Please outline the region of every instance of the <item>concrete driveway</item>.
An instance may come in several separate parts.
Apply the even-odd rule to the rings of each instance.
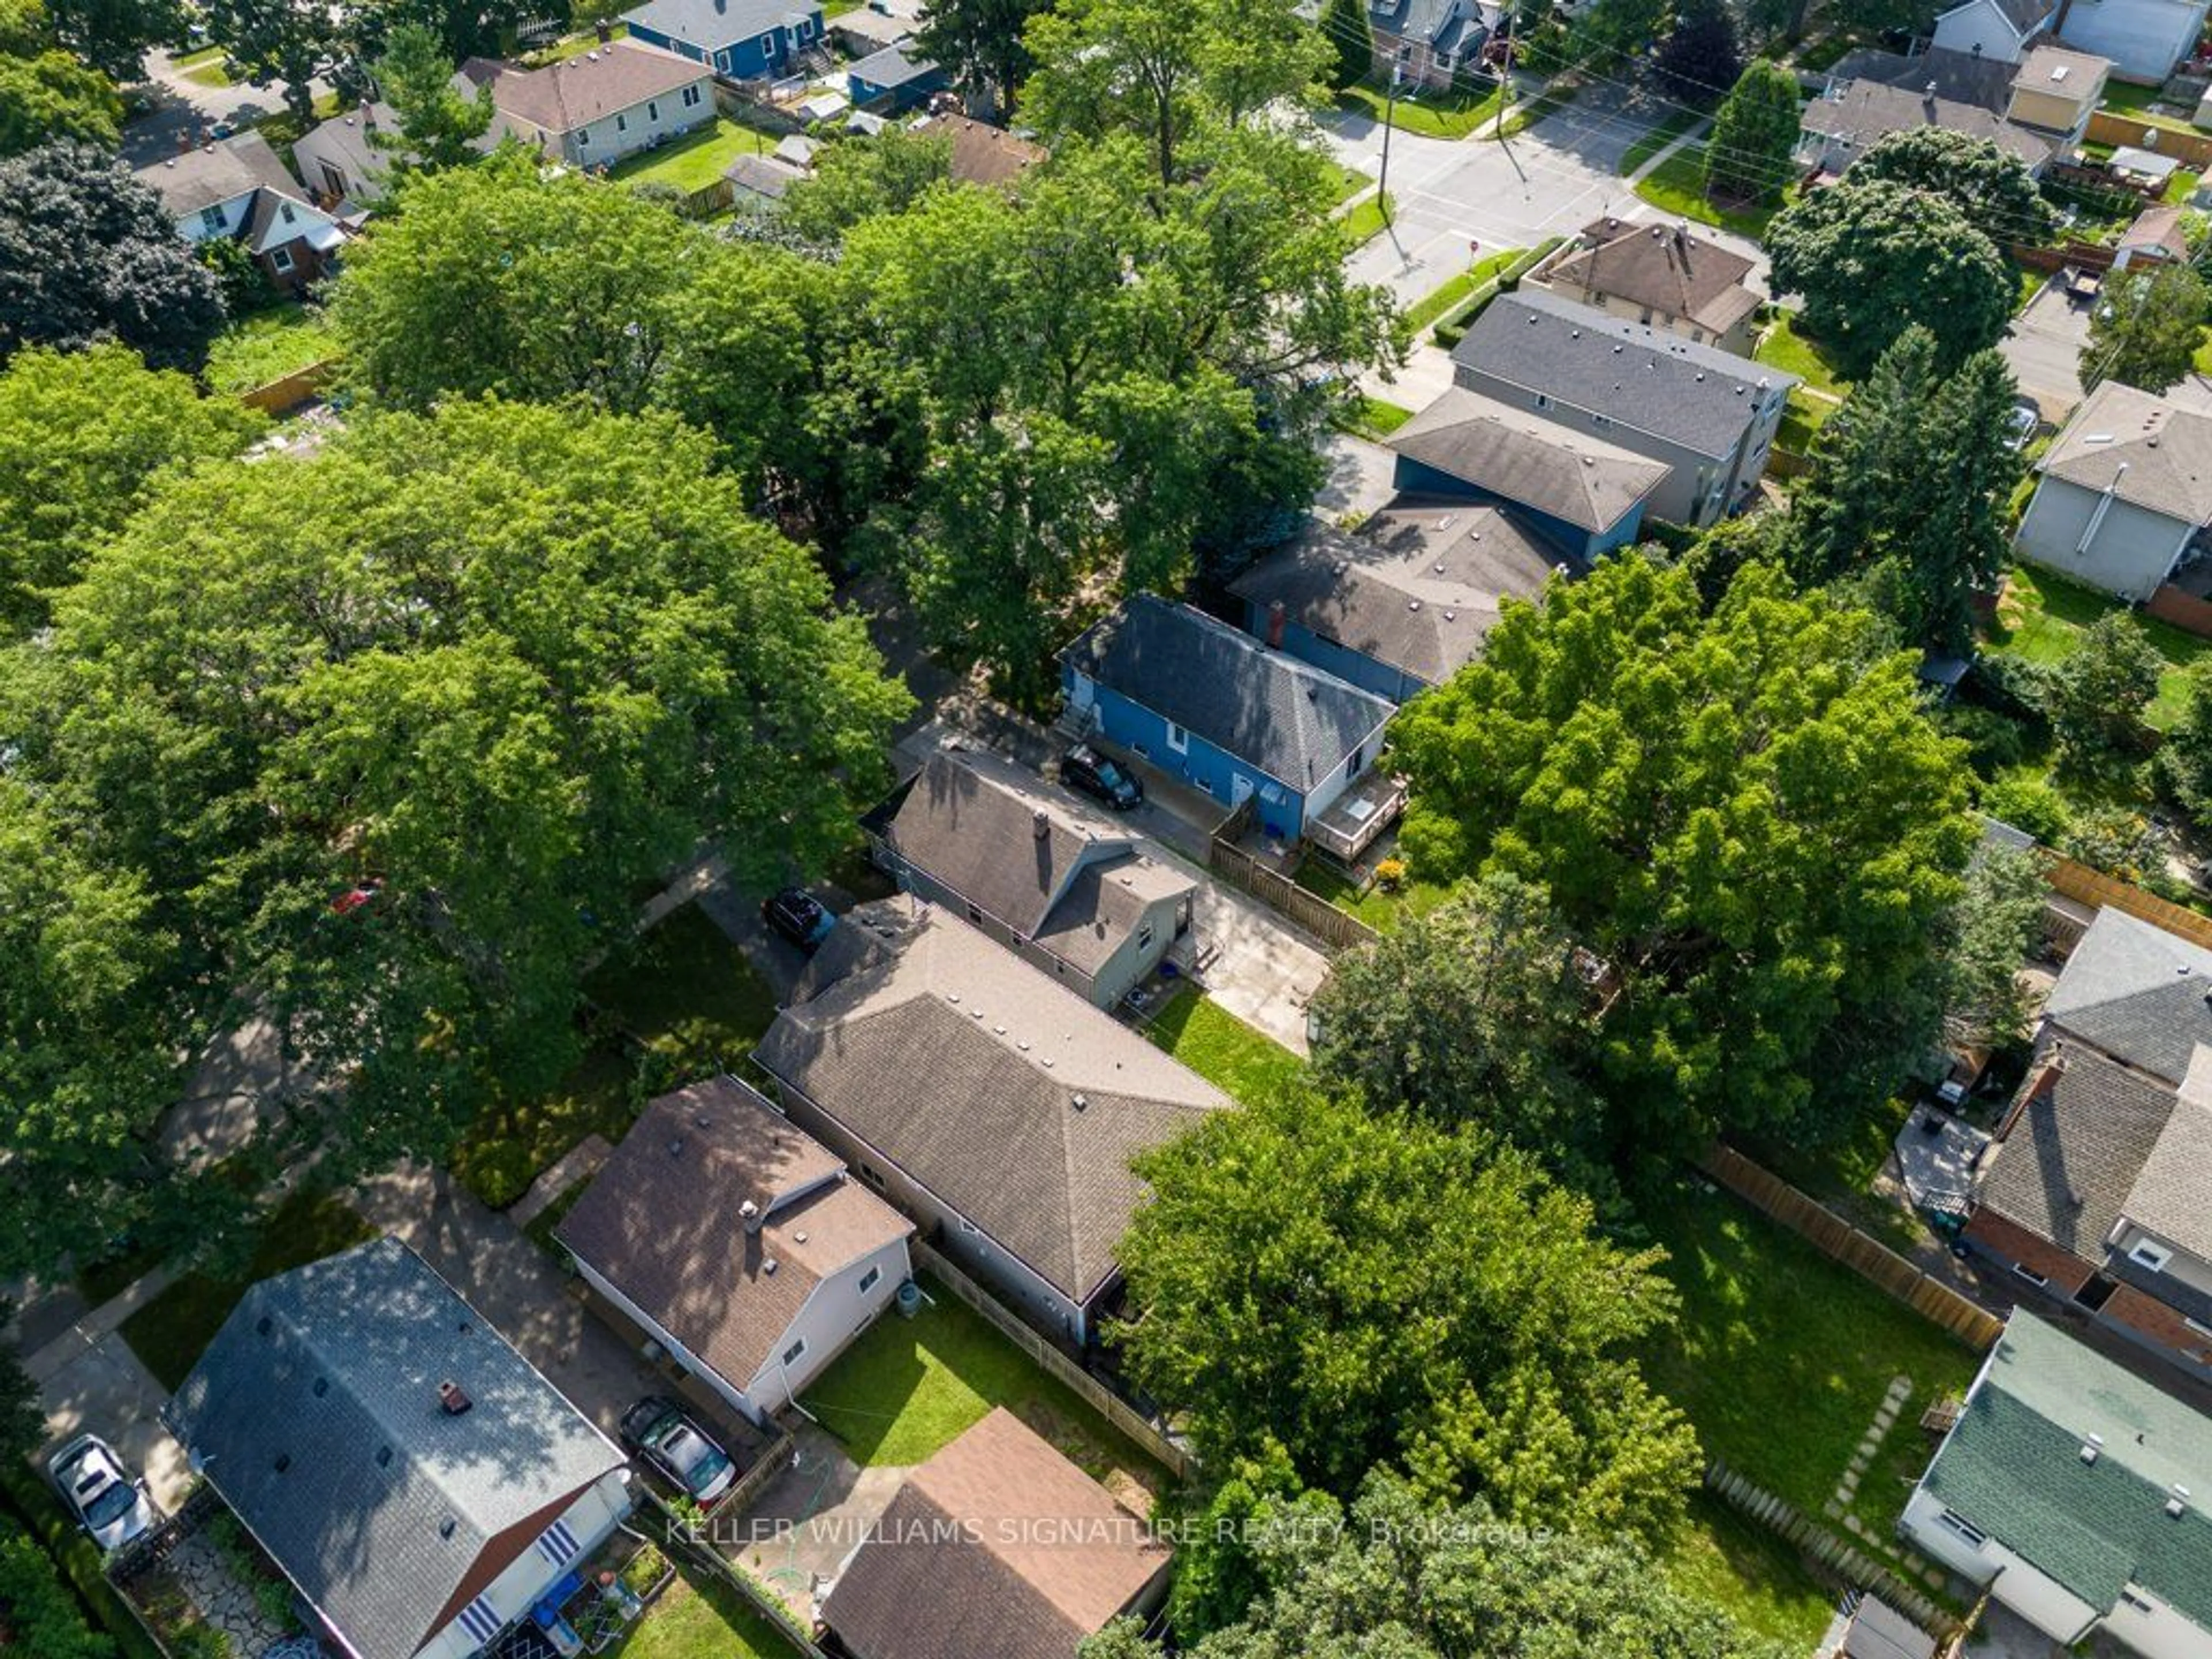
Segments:
[[[64,1331],[23,1356],[23,1368],[39,1389],[48,1437],[39,1460],[43,1478],[45,1455],[76,1434],[91,1431],[110,1443],[130,1466],[143,1474],[156,1504],[171,1513],[183,1502],[191,1480],[184,1450],[160,1423],[159,1413],[168,1395],[116,1331],[122,1320],[169,1283],[166,1273],[144,1278],[126,1294],[97,1310],[87,1310]]]
[[[818,1611],[817,1601],[832,1587],[845,1562],[880,1520],[908,1473],[904,1467],[855,1465],[837,1440],[817,1425],[797,1421],[789,1468],[767,1486],[742,1517],[716,1519],[714,1544],[770,1587],[803,1623],[811,1623]]]
[[[2069,305],[2062,289],[2048,285],[2014,320],[1999,348],[2023,393],[2035,398],[2046,419],[2060,423],[2084,396],[2078,372],[2078,356],[2088,333],[2088,310]]]

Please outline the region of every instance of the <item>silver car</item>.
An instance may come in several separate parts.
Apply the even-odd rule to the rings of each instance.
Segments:
[[[151,1529],[161,1518],[142,1480],[131,1474],[113,1449],[95,1436],[86,1433],[66,1444],[49,1461],[47,1472],[81,1524],[104,1552],[112,1552]]]

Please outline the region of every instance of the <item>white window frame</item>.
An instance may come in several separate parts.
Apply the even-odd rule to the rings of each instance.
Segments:
[[[1150,921],[1140,924],[1136,935],[1137,948],[1141,951],[1150,947],[1155,937],[1155,929]]]
[[[696,83],[682,88],[681,100],[683,106],[687,109],[697,107],[702,100],[702,90]]]
[[[857,1285],[858,1294],[865,1295],[874,1288],[882,1278],[881,1266],[878,1265],[870,1267],[862,1276]]]
[[[2011,1269],[2013,1273],[2032,1285],[2040,1288],[2047,1286],[2049,1281],[2047,1276],[2038,1273],[2021,1263],[2014,1262]]]
[[[646,106],[648,123],[657,123],[659,119],[657,100],[649,100]]]
[[[228,227],[228,218],[223,204],[215,204],[201,210],[200,223],[203,234],[212,234],[223,231]]]
[[[2129,1260],[2133,1263],[2154,1272],[2162,1272],[2172,1260],[2173,1253],[2171,1249],[2148,1238],[2137,1240],[2129,1251]]]
[[[279,246],[271,252],[272,266],[279,274],[289,274],[294,270],[294,260],[288,247]]]
[[[1188,755],[1189,744],[1189,733],[1187,728],[1170,720],[1165,721],[1167,746],[1170,751],[1181,755]]]
[[[864,1160],[860,1160],[857,1165],[858,1172],[865,1183],[879,1189],[884,1188],[888,1183],[883,1173]]]

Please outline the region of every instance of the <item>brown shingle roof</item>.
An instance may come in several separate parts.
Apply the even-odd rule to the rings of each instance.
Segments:
[[[2106,1243],[2176,1105],[2172,1091],[2078,1045],[2065,1045],[2063,1069],[2052,1079],[2041,1065],[2032,1068],[2014,1121],[1990,1157],[1977,1187],[1977,1202],[2086,1262],[2100,1261]]]
[[[1727,332],[1758,307],[1760,299],[1742,283],[1754,262],[1674,225],[1626,223],[1610,217],[1588,226],[1582,234],[1589,246],[1561,260],[1546,279],[1558,285],[1618,299],[1671,316],[1686,319],[1717,334]]]
[[[1389,446],[1398,453],[1500,497],[1588,531],[1608,531],[1656,489],[1669,473],[1667,465],[1462,387],[1454,386],[1395,432]]]
[[[914,1471],[826,1599],[824,1618],[846,1648],[862,1659],[1069,1659],[1077,1645],[1139,1599],[1168,1564],[1170,1551],[1097,1483],[1004,1407],[997,1407]]]
[[[556,1233],[562,1243],[726,1380],[742,1390],[755,1380],[817,1284],[914,1231],[908,1220],[842,1175],[842,1162],[744,1085],[719,1077],[653,1101]],[[739,1210],[750,1200],[764,1217],[759,1233],[748,1234]]]
[[[668,95],[712,76],[708,66],[638,42],[618,40],[537,70],[522,70],[502,67],[491,83],[494,103],[501,112],[551,133],[566,134],[658,96]]]
[[[982,933],[915,899],[860,906],[842,921],[757,1051],[766,1066],[1076,1303],[1085,1302],[1116,1273],[1114,1250],[1145,1190],[1128,1166],[1133,1155],[1188,1130],[1229,1098],[1164,1053]]]
[[[932,118],[915,125],[923,133],[948,135],[951,143],[951,177],[957,182],[996,186],[1011,184],[1044,160],[1048,153],[1040,145],[988,124],[957,115]]]
[[[2108,379],[2099,385],[2069,421],[2040,464],[2043,473],[2094,491],[2112,489],[2120,499],[2193,525],[2212,524],[2212,420],[2158,396]]]

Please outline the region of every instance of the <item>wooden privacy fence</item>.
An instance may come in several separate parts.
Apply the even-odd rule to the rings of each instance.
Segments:
[[[1741,1476],[1717,1459],[1705,1471],[1704,1486],[1730,1507],[1783,1538],[1826,1573],[1883,1600],[1944,1644],[1963,1632],[1962,1622],[1880,1561],[1814,1522],[1792,1506]]]
[[[2170,582],[2158,588],[2145,606],[2148,614],[2202,637],[2212,638],[2212,604]]]
[[[2004,1328],[2001,1320],[1850,1224],[1823,1206],[1732,1149],[1717,1143],[1698,1158],[1698,1167],[1713,1180],[1891,1296],[1979,1351],[1992,1347]]]
[[[285,415],[315,397],[337,366],[335,360],[328,360],[306,367],[282,378],[238,394],[246,406],[273,416]]]
[[[2048,860],[2045,873],[2050,887],[2061,896],[2096,907],[2112,906],[2207,949],[2212,949],[2212,919],[2101,872],[2070,859],[2053,855]]]
[[[2089,142],[2101,144],[2154,149],[2159,155],[2173,156],[2191,168],[2201,169],[2212,162],[2212,137],[2101,109],[2092,115],[2084,135]],[[2146,147],[2143,142],[2148,132],[2155,132],[2154,143]]]
[[[2009,245],[2008,252],[2018,263],[2031,270],[2051,273],[2069,267],[2100,274],[2110,270],[2116,258],[2114,249],[2094,244],[2071,241],[2056,247],[2016,243]]]
[[[1188,1448],[1172,1440],[1153,1423],[1008,1310],[935,1249],[915,1239],[908,1246],[916,1268],[933,1276],[957,1299],[978,1313],[1054,1379],[1068,1388],[1127,1437],[1167,1468],[1178,1480],[1186,1479],[1197,1468],[1197,1459]]]
[[[1291,919],[1333,949],[1348,949],[1373,942],[1380,936],[1359,920],[1264,866],[1252,855],[1217,838],[1211,842],[1209,866],[1222,879]]]
[[[727,1557],[708,1540],[700,1540],[650,1486],[640,1481],[637,1485],[661,1520],[662,1541],[668,1553],[713,1574],[721,1583],[738,1592],[806,1659],[829,1659],[829,1656],[811,1638],[811,1632],[802,1627],[787,1606],[742,1565]],[[738,1506],[726,1502],[723,1511],[734,1515]]]

